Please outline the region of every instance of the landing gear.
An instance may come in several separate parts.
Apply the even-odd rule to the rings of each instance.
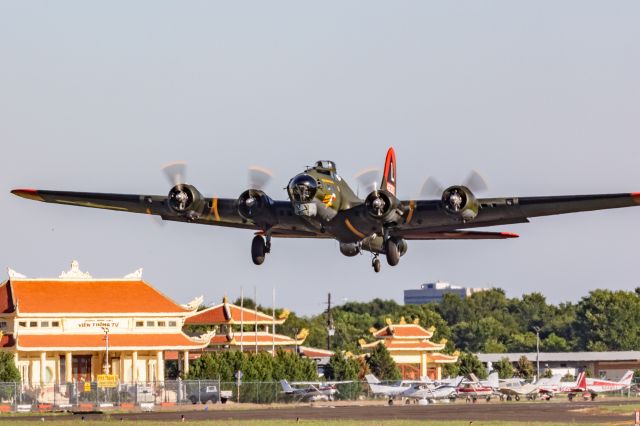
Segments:
[[[260,235],[256,235],[252,240],[251,251],[251,255],[253,263],[257,265],[261,265],[265,259],[265,255],[270,252],[271,241],[270,235],[267,235],[265,243],[265,238]]]
[[[387,261],[390,266],[395,266],[399,263],[400,257],[400,252],[397,244],[392,238],[388,238],[385,243],[385,247],[386,257]]]
[[[381,268],[381,263],[377,255],[375,255],[372,261],[372,266],[374,270],[376,273],[380,272]]]

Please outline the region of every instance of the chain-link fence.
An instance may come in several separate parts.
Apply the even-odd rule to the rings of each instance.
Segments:
[[[0,383],[0,411],[61,410],[89,410],[98,408],[113,407],[129,408],[162,405],[182,405],[232,402],[265,404],[278,403],[292,403],[313,400],[365,400],[377,398],[387,400],[386,396],[373,394],[366,382],[343,383],[329,386],[308,382],[293,385],[293,392],[285,392],[280,382],[243,382],[239,385],[234,382],[220,382],[216,380],[165,380],[167,381],[144,383],[120,383],[112,387],[100,387],[98,383],[81,381],[62,384],[26,385],[19,383]],[[617,396],[640,397],[638,386],[635,382],[629,389],[611,394]],[[391,385],[398,383],[380,383]]]

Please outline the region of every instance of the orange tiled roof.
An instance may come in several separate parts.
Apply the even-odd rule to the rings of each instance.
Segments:
[[[224,303],[205,309],[186,319],[185,324],[200,325],[240,324],[242,322],[249,324],[272,324],[272,316],[255,310],[240,307],[236,305],[228,303]],[[285,319],[281,319],[275,318],[275,324],[280,324],[284,323]]]
[[[155,350],[160,350],[164,348],[202,348],[207,344],[195,342],[182,333],[164,334],[109,334],[109,347],[114,349],[121,348],[152,348]],[[91,334],[87,335],[73,334],[67,334],[65,335],[18,335],[17,346],[20,350],[36,350],[40,348],[72,348],[105,349],[105,340],[103,334]]]
[[[225,345],[231,345],[236,346],[242,344],[246,346],[255,345],[257,341],[258,346],[270,345],[275,342],[276,345],[300,345],[305,339],[300,339],[298,340],[282,335],[263,332],[244,332],[243,334],[235,333],[232,335],[216,335],[211,339],[210,343],[212,346]]]
[[[428,339],[434,336],[432,332],[416,324],[392,324],[394,325],[389,325],[372,334],[376,337],[381,338],[418,339]]]
[[[14,312],[13,297],[12,299],[11,289],[7,281],[0,286],[0,313],[10,313]]]
[[[0,348],[11,348],[15,346],[15,341],[16,343],[14,336],[11,334],[4,334],[0,340]]]
[[[365,344],[361,345],[362,349],[367,349],[372,348],[379,344],[384,343],[388,350],[397,351],[427,351],[442,350],[445,346],[445,344],[440,344],[425,340],[421,341],[412,342],[396,341],[388,339],[380,340]]]
[[[321,358],[334,356],[335,352],[328,350],[303,346],[299,346],[299,352],[303,355],[310,358]]]
[[[452,363],[457,362],[459,356],[455,355],[450,355],[439,353],[433,353],[428,355],[428,361],[430,362],[441,363]]]
[[[23,313],[185,313],[190,311],[183,308],[142,280],[84,280],[80,281],[60,280],[43,280],[15,279],[10,281],[13,303],[18,305],[18,312]]]

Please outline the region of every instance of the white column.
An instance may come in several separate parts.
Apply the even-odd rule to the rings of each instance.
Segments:
[[[73,378],[72,373],[72,353],[70,352],[66,352],[65,355],[65,378],[66,382],[72,382]]]
[[[138,352],[133,350],[132,355],[132,380],[135,384],[136,383],[138,379],[137,368],[137,364]]]
[[[184,358],[183,361],[183,374],[186,376],[188,374],[189,370],[189,351],[187,350],[186,349],[183,353]]]
[[[156,356],[157,381],[162,382],[164,381],[164,366],[163,351],[157,351]]]
[[[40,386],[44,386],[46,383],[46,352],[41,352],[40,357]]]

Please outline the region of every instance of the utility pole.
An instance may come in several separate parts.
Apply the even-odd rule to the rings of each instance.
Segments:
[[[333,324],[333,321],[331,313],[331,293],[328,293],[328,297],[327,304],[328,305],[327,312],[327,350],[331,350],[331,339],[332,337],[335,333],[335,328]]]
[[[532,327],[536,333],[536,380],[540,380],[540,374],[539,355],[539,337],[540,327],[536,326]]]

